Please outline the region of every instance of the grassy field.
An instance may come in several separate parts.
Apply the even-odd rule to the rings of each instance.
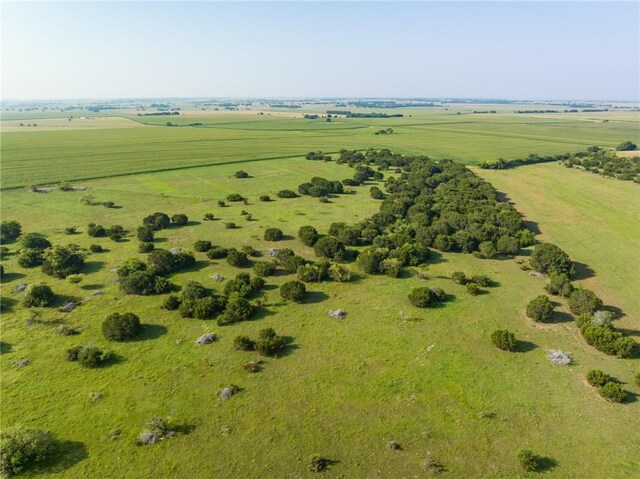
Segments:
[[[144,172],[155,172],[197,166],[251,162],[304,155],[311,150],[334,152],[342,149],[389,148],[404,154],[427,154],[435,159],[450,158],[470,165],[501,157],[511,158],[532,153],[553,154],[583,150],[591,144],[612,147],[626,140],[640,141],[638,114],[620,111],[588,114],[518,115],[504,111],[489,115],[473,114],[468,106],[451,106],[451,110],[418,108],[401,110],[406,117],[385,119],[339,118],[332,121],[302,119],[302,112],[269,112],[259,116],[260,111],[234,112],[190,112],[177,116],[154,116],[142,117],[115,112],[130,119],[86,120],[75,119],[69,122],[67,116],[39,120],[39,126],[34,128],[14,126],[26,120],[10,115],[1,124],[2,157],[0,185],[2,189],[75,180],[85,180]],[[374,135],[375,130],[392,127],[396,133],[390,135]],[[167,128],[166,121],[183,126]],[[38,114],[34,112],[30,120],[37,120]],[[202,123],[196,127],[185,126],[193,123]]]
[[[544,476],[558,478],[628,478],[640,475],[639,388],[630,383],[639,361],[611,358],[586,345],[572,321],[539,326],[525,317],[524,310],[529,299],[543,292],[544,281],[528,276],[514,260],[480,260],[464,254],[436,254],[423,270],[427,275],[426,285],[443,287],[453,298],[440,309],[418,310],[407,301],[408,291],[422,283],[410,271],[399,279],[358,275],[355,282],[310,284],[310,301],[301,305],[282,304],[276,287],[288,276],[268,277],[264,311],[251,321],[221,328],[211,321],[181,319],[177,313],[159,309],[163,298],[122,296],[111,271],[127,258],[138,256],[135,236],[119,243],[87,237],[84,226],[91,221],[108,226],[118,223],[133,231],[144,216],[155,211],[188,214],[190,225],[161,232],[158,247],[180,246],[191,250],[194,240],[207,239],[221,246],[289,247],[312,259],[313,251],[294,238],[300,225],[311,224],[325,232],[332,221],[355,222],[378,211],[365,186],[326,205],[310,197],[262,203],[256,197],[294,187],[315,175],[341,180],[353,171],[335,164],[305,161],[298,155],[309,150],[375,146],[414,137],[402,149],[432,154],[428,134],[471,157],[481,141],[487,158],[492,148],[518,148],[521,155],[540,144],[564,151],[576,145],[544,140],[508,139],[504,129],[519,135],[514,125],[505,126],[499,136],[466,134],[484,128],[462,124],[446,135],[423,126],[398,127],[399,133],[386,138],[366,134],[282,131],[282,135],[213,127],[191,128],[148,127],[100,131],[30,132],[3,135],[3,185],[18,185],[31,175],[72,178],[211,162],[209,166],[86,181],[89,191],[40,194],[11,189],[2,193],[2,219],[18,218],[26,232],[43,232],[53,243],[102,244],[110,251],[87,257],[87,279],[79,286],[18,267],[14,253],[5,258],[2,294],[9,306],[2,318],[2,422],[49,428],[65,443],[66,454],[38,477],[83,477],[254,477],[309,478],[308,462],[315,453],[335,461],[324,477],[365,478],[424,477],[423,460],[431,458],[447,466],[449,478],[524,478],[515,458],[519,449],[528,448],[555,461]],[[603,179],[550,164],[501,172],[485,172],[541,228],[543,238],[558,242],[576,260],[592,266],[597,276],[584,282],[601,290],[606,301],[623,309],[627,326],[637,320],[632,260],[638,245],[632,222],[637,220],[636,185]],[[233,351],[233,337],[270,327],[293,340],[284,357],[266,360],[263,371],[251,376],[240,367],[254,354]],[[43,310],[44,323],[28,326],[16,284],[45,279],[57,293],[84,301],[71,313]],[[135,312],[147,326],[139,342],[107,344],[100,331],[101,320],[110,312]],[[89,371],[64,360],[64,350],[76,344],[108,345],[121,359],[107,367]],[[586,372],[598,367],[625,382],[631,398],[624,404],[607,404],[584,380]],[[215,273],[231,277],[240,270],[196,252],[197,265],[170,278],[178,286],[195,279],[220,292],[221,286],[208,278]],[[152,447],[135,447],[135,439],[149,416],[170,414],[182,427],[179,435]],[[473,298],[448,278],[456,270],[490,275],[498,285]],[[558,126],[556,137],[591,143],[627,139],[628,131],[601,132],[599,142],[580,129]],[[495,328],[510,328],[522,342],[518,353],[498,352],[488,339]],[[548,347],[570,351],[576,362],[567,368],[551,365],[545,358]],[[578,219],[589,211],[607,225],[608,245]],[[233,191],[249,196],[250,204],[219,208],[215,202]],[[276,244],[263,241],[263,230],[274,225],[292,237]],[[79,197],[89,192],[98,201],[114,201],[120,209],[80,205]],[[233,382],[243,390],[226,403],[218,400],[217,391]],[[83,334],[72,338],[54,334],[60,323],[80,328]],[[211,330],[220,336],[213,345],[197,346],[194,339]],[[557,211],[566,207],[571,226],[563,234]],[[343,321],[328,318],[326,311],[339,307],[348,311]],[[62,233],[65,226],[77,226],[81,233],[70,237]],[[239,180],[231,175],[241,167],[253,177]],[[13,362],[27,357],[32,364],[18,370]],[[392,452],[386,444],[395,439],[404,450]],[[214,213],[219,221],[200,222],[206,212]],[[235,221],[241,228],[225,230],[224,221]],[[256,221],[246,221],[239,213],[245,208]],[[549,201],[536,209],[541,190]],[[292,157],[257,161],[243,161],[281,155]],[[105,394],[101,401],[91,402],[91,393]],[[501,131],[499,126],[486,124],[483,131]],[[553,130],[539,130],[539,136],[553,137]],[[611,209],[625,210],[612,219]],[[548,187],[537,189],[536,178]],[[119,439],[108,438],[118,429]]]
[[[540,239],[561,245],[574,261],[579,262],[578,272],[582,283],[599,294],[607,304],[618,307],[624,316],[619,325],[637,330],[640,316],[640,297],[637,292],[640,281],[640,262],[637,255],[640,250],[640,192],[637,185],[630,182],[615,180],[577,170],[570,170],[559,164],[541,164],[501,171],[476,169],[477,173],[488,180],[499,190],[505,193],[526,218],[537,223],[540,230]]]

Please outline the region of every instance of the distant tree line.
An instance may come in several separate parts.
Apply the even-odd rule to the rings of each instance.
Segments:
[[[569,168],[578,168],[588,172],[595,173],[604,176],[626,181],[632,181],[640,184],[640,156],[627,156],[621,157],[612,151],[597,150],[587,155],[575,155],[563,160],[563,164]]]
[[[176,115],[180,115],[180,112],[176,111],[170,111],[172,112],[166,111],[160,111],[162,112],[144,113],[138,113],[137,116],[159,116]]]
[[[546,156],[541,156],[537,154],[531,154],[524,158],[516,158],[511,160],[507,160],[500,158],[493,162],[484,162],[480,164],[480,168],[485,169],[498,169],[498,170],[514,168],[520,166],[541,163],[563,161],[568,159],[573,155],[569,153]]]

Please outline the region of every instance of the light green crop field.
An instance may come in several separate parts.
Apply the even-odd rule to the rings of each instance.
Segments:
[[[526,219],[539,223],[540,239],[561,245],[570,256],[580,263],[578,273],[586,287],[595,291],[609,304],[619,307],[625,316],[620,324],[637,330],[640,316],[640,261],[637,256],[640,249],[640,190],[635,183],[615,180],[580,171],[567,170],[564,166],[557,164],[539,164],[501,171],[475,169],[476,173],[485,178],[500,191],[504,192]]]
[[[446,478],[526,478],[515,457],[525,447],[555,462],[543,475],[555,478],[627,478],[640,476],[640,387],[631,382],[640,362],[608,356],[587,345],[561,307],[556,323],[538,325],[524,315],[527,302],[543,291],[545,282],[522,271],[516,260],[481,260],[467,254],[437,253],[420,269],[428,279],[418,280],[412,267],[400,279],[362,275],[354,264],[346,265],[357,277],[352,283],[309,283],[310,299],[304,304],[283,304],[276,287],[293,276],[268,277],[263,310],[253,320],[219,328],[214,321],[181,318],[178,312],[160,309],[164,296],[130,296],[120,293],[113,270],[130,257],[140,257],[135,231],[143,217],[155,211],[188,214],[190,224],[158,232],[157,247],[192,249],[194,241],[204,239],[225,247],[250,245],[265,254],[269,247],[289,247],[311,260],[315,254],[295,237],[299,227],[310,223],[325,234],[332,221],[354,223],[378,211],[379,202],[370,198],[367,185],[324,204],[313,198],[279,199],[274,194],[317,176],[336,181],[353,175],[348,166],[304,160],[306,151],[377,147],[473,162],[504,156],[573,151],[594,143],[609,146],[638,137],[637,123],[625,121],[626,113],[609,113],[610,122],[583,120],[567,115],[548,118],[508,114],[482,115],[411,111],[408,118],[320,121],[252,114],[193,114],[200,127],[141,126],[137,117],[130,128],[2,133],[2,188],[77,179],[88,191],[31,193],[21,188],[2,190],[2,219],[18,219],[26,232],[44,233],[54,244],[103,245],[109,251],[87,256],[85,280],[78,286],[17,265],[14,243],[3,261],[2,298],[2,427],[16,423],[52,430],[63,443],[65,452],[46,469],[27,473],[25,477],[310,478],[309,459],[316,453],[333,461],[323,478],[405,478],[425,476],[424,461],[430,458],[447,466]],[[595,277],[579,280],[626,314],[618,323],[638,337],[638,186],[552,165],[538,165],[507,171],[480,171],[541,229],[540,239],[556,242],[576,261],[594,269]],[[256,355],[233,350],[233,338],[242,333],[253,337],[266,326],[291,338],[291,345],[282,357],[265,359],[261,373],[249,374],[241,366]],[[40,323],[28,325],[29,311],[21,305],[17,284],[45,280],[57,294],[83,302],[70,314],[44,307]],[[101,334],[101,322],[108,313],[134,311],[146,326],[141,339],[130,343],[107,343]],[[177,286],[194,279],[221,293],[224,284],[212,281],[214,273],[232,277],[242,270],[196,252],[197,265],[169,278]],[[138,447],[134,444],[147,419],[155,415],[171,415],[182,427],[176,436],[152,446]],[[66,348],[92,344],[111,349],[119,360],[103,368],[87,369],[63,359]],[[623,404],[606,403],[584,379],[587,371],[599,368],[623,382],[630,398]],[[414,286],[441,286],[452,298],[441,307],[422,310],[412,306],[406,296]],[[489,275],[497,285],[474,297],[449,278],[453,271]],[[131,234],[122,242],[87,236],[87,223],[122,224]],[[522,343],[517,353],[498,351],[488,339],[497,328],[511,330]],[[549,347],[571,352],[575,362],[567,367],[553,365],[545,359]],[[235,191],[249,198],[249,203],[219,207],[216,201]],[[278,243],[263,240],[264,228],[279,226],[288,237]],[[119,208],[82,205],[78,199],[90,193],[96,202],[114,201]],[[218,391],[234,383],[242,390],[228,401],[218,400]],[[211,345],[196,346],[196,337],[214,331],[220,338]],[[68,337],[54,333],[61,324],[81,329],[81,335]],[[327,310],[341,308],[348,313],[343,321],[328,317]],[[374,137],[375,130],[391,125],[397,134]],[[70,237],[62,232],[66,226],[77,226],[79,233]],[[246,170],[252,178],[235,179],[234,171]],[[390,440],[402,444],[402,451],[389,450]],[[206,212],[214,213],[217,221],[200,221]],[[20,369],[14,364],[25,357],[32,363]],[[269,194],[276,201],[258,202],[261,194]],[[227,221],[237,222],[239,229],[224,229]],[[144,122],[175,121],[145,116]],[[240,211],[247,210],[254,220],[246,221]],[[92,402],[93,392],[105,397]]]
[[[126,116],[132,121],[120,120],[124,127],[99,130],[91,128],[62,128],[67,116],[51,121],[62,131],[48,131],[39,126],[16,132],[15,120],[2,121],[2,139],[1,189],[67,181],[93,179],[133,173],[169,170],[195,166],[250,162],[303,155],[312,150],[335,152],[341,149],[387,148],[406,154],[427,154],[435,159],[448,158],[470,164],[501,157],[511,158],[532,153],[553,154],[583,150],[591,144],[612,147],[626,140],[640,141],[638,114],[620,111],[587,114],[521,115],[504,112],[490,115],[472,114],[466,106],[458,110],[428,109],[421,108],[400,110],[406,117],[384,119],[338,118],[329,123],[323,119],[309,120],[301,118],[302,112],[276,112],[260,115],[258,111],[223,113],[195,112],[174,116]],[[391,135],[374,135],[375,131],[390,127],[396,132]],[[82,125],[76,114],[70,123]],[[182,126],[166,127],[166,121]],[[118,124],[114,118],[105,124]],[[185,126],[193,123],[203,123],[198,126]]]

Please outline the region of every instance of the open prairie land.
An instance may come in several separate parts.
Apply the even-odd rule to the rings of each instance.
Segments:
[[[260,115],[256,112],[211,113],[141,117],[129,114],[128,119],[103,121],[105,129],[62,127],[71,124],[83,125],[85,120],[48,119],[57,131],[15,126],[16,120],[3,120],[1,182],[2,189],[63,181],[73,181],[200,166],[235,163],[239,164],[305,155],[309,151],[336,152],[341,149],[389,148],[404,154],[425,154],[435,159],[449,158],[469,165],[502,157],[507,159],[534,153],[545,155],[583,150],[592,143],[611,148],[625,140],[640,142],[637,114],[629,112],[609,112],[586,114],[529,115],[508,113],[476,114],[465,108],[450,110],[404,109],[404,118],[337,118],[328,123],[325,119],[309,120],[302,117]],[[391,127],[395,132],[390,135],[374,135],[375,131]],[[166,127],[167,121],[180,126]]]
[[[524,313],[529,300],[544,292],[545,281],[522,271],[518,259],[482,260],[468,254],[434,252],[426,265],[407,268],[400,278],[363,274],[353,262],[345,265],[354,275],[354,282],[308,283],[309,299],[303,304],[283,303],[277,287],[293,276],[267,276],[261,311],[252,320],[219,327],[214,321],[181,318],[178,312],[161,309],[164,296],[135,296],[122,294],[113,271],[129,258],[142,258],[134,231],[144,217],[156,211],[188,214],[189,224],[156,232],[156,247],[192,249],[196,239],[227,247],[252,246],[266,256],[269,247],[290,248],[310,260],[316,257],[296,236],[299,226],[312,225],[325,235],[332,222],[355,223],[377,212],[381,203],[368,195],[372,182],[323,203],[308,196],[283,200],[275,194],[318,176],[337,181],[354,174],[345,164],[304,160],[307,151],[378,148],[457,160],[470,165],[499,158],[584,150],[588,145],[614,146],[624,140],[639,140],[637,118],[627,113],[533,116],[505,112],[483,115],[452,111],[404,111],[406,118],[313,120],[245,113],[116,118],[122,128],[2,132],[2,218],[19,220],[25,232],[43,233],[53,244],[101,245],[108,251],[87,255],[84,282],[75,284],[18,266],[15,243],[2,261],[2,421],[50,429],[66,445],[61,458],[44,470],[27,472],[26,477],[309,478],[309,460],[315,453],[332,460],[323,478],[424,478],[424,461],[431,459],[446,466],[446,478],[523,478],[537,476],[522,471],[516,457],[519,449],[531,449],[546,459],[544,478],[628,478],[640,475],[640,387],[632,381],[640,361],[611,357],[587,345],[562,304],[552,324],[535,323]],[[488,180],[540,229],[538,239],[557,243],[580,265],[578,282],[596,291],[609,306],[625,314],[616,323],[638,338],[638,186],[546,163],[504,171],[473,170]],[[235,335],[253,336],[268,326],[291,341],[281,357],[264,359],[261,372],[249,374],[241,366],[257,355],[234,350]],[[35,322],[15,286],[45,280],[59,296],[57,307],[72,298],[82,304],[67,314],[48,307]],[[196,252],[196,265],[169,277],[177,287],[195,279],[220,294],[224,285],[210,279],[215,273],[231,278],[243,270]],[[135,312],[145,326],[139,340],[109,344],[100,331],[103,318],[113,312]],[[103,368],[86,369],[64,359],[65,350],[78,344],[94,344],[114,351],[116,359]],[[136,447],[135,439],[153,415],[172,416],[179,426],[176,436],[149,447]],[[607,402],[584,380],[587,371],[599,368],[621,381],[629,396],[621,405]],[[443,288],[450,297],[440,308],[417,309],[406,298],[413,287],[425,285]],[[495,284],[475,297],[450,279],[454,271],[489,275]],[[129,234],[120,242],[87,236],[86,224],[123,225]],[[517,353],[499,351],[489,341],[494,329],[511,329],[519,340]],[[88,190],[30,193],[23,186],[74,181]],[[545,357],[550,347],[570,352],[576,362],[567,367],[551,364]],[[286,236],[279,242],[264,241],[264,229],[278,226]],[[241,391],[228,401],[220,401],[217,392],[234,383]],[[217,206],[229,193],[241,193],[249,202]],[[198,347],[195,339],[210,331],[219,335],[215,343]],[[78,337],[55,334],[60,325],[81,329]],[[343,320],[329,318],[327,312],[341,307],[347,313]],[[89,193],[97,205],[81,205],[80,198]],[[377,129],[393,127],[392,135],[373,135]],[[234,178],[236,170],[249,172],[250,178]],[[20,369],[14,364],[25,357],[31,363]],[[403,446],[399,452],[388,448],[391,440]],[[165,122],[203,125],[166,127]],[[75,235],[63,234],[68,226],[78,227]],[[215,221],[202,221],[206,212],[215,214]],[[102,208],[103,201],[113,201],[117,208]],[[225,222],[236,222],[238,229],[225,229]],[[275,201],[257,201],[265,193]]]

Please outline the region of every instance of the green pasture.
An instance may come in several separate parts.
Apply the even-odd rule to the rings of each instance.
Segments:
[[[640,248],[640,192],[638,185],[564,167],[559,164],[537,164],[503,171],[476,169],[476,173],[485,178],[512,201],[525,218],[537,224],[540,231],[540,239],[558,244],[579,264],[578,273],[584,286],[596,291],[609,305],[618,307],[625,316],[619,324],[637,331],[640,314],[640,298],[638,288],[640,284],[640,263],[638,255]]]
[[[405,118],[374,119],[360,118],[338,118],[329,123],[323,119],[309,120],[301,118],[303,111],[276,112],[259,115],[259,111],[235,112],[194,112],[173,116],[140,116],[114,111],[110,115],[120,114],[129,119],[109,119],[103,128],[72,128],[69,124],[83,125],[81,120],[67,121],[68,116],[46,120],[58,126],[47,128],[19,128],[15,119],[2,121],[0,183],[2,189],[69,181],[80,181],[145,172],[156,172],[201,166],[236,163],[241,164],[303,155],[312,150],[335,152],[341,149],[389,148],[404,154],[426,154],[436,159],[448,158],[468,164],[476,164],[486,160],[524,156],[532,153],[553,154],[583,150],[591,144],[612,147],[626,140],[640,141],[637,114],[621,111],[585,114],[518,115],[504,111],[492,115],[472,114],[469,106],[450,105],[448,109],[404,108]],[[375,131],[391,127],[395,132],[390,135],[374,135]],[[166,127],[167,121],[181,126]],[[483,104],[477,108],[492,108]]]
[[[425,478],[424,460],[433,459],[447,466],[446,478],[537,478],[520,470],[515,456],[522,447],[554,460],[544,478],[628,478],[640,475],[639,387],[631,383],[639,361],[612,358],[586,345],[574,323],[559,313],[557,323],[540,326],[525,317],[526,302],[543,291],[544,281],[530,276],[513,260],[479,260],[468,254],[435,254],[422,270],[427,281],[417,280],[411,268],[399,279],[360,274],[354,264],[346,265],[357,275],[354,282],[310,284],[308,303],[282,304],[276,287],[291,276],[268,277],[263,310],[251,321],[218,328],[214,321],[182,319],[177,312],[159,309],[164,296],[140,297],[120,294],[113,269],[138,252],[134,230],[144,216],[155,211],[188,214],[189,225],[159,232],[157,247],[191,249],[195,240],[206,239],[225,247],[251,245],[265,254],[269,247],[289,247],[312,260],[314,253],[295,238],[299,226],[311,223],[324,233],[333,221],[355,222],[378,211],[366,185],[323,204],[314,198],[278,199],[274,193],[317,176],[340,180],[353,174],[347,166],[303,160],[306,151],[387,146],[437,157],[453,154],[470,162],[504,156],[511,150],[525,155],[545,145],[553,152],[570,150],[583,143],[613,143],[632,134],[623,128],[599,131],[592,139],[577,125],[557,129],[531,124],[539,139],[506,138],[523,134],[515,125],[459,124],[448,134],[425,126],[396,126],[398,119],[387,120],[399,133],[385,138],[371,134],[383,121],[352,121],[372,126],[339,131],[262,131],[214,127],[155,127],[3,134],[3,186],[111,175],[115,177],[82,181],[88,191],[33,193],[18,189],[2,191],[2,219],[19,219],[25,232],[44,233],[53,243],[102,244],[109,252],[88,255],[85,282],[75,285],[17,266],[14,244],[4,262],[1,374],[3,423],[49,428],[65,443],[65,452],[49,468],[26,477],[306,478],[310,457],[317,453],[334,461],[323,478]],[[637,331],[633,267],[638,246],[632,223],[637,220],[636,185],[600,178],[552,164],[502,171],[481,172],[510,197],[543,234],[597,273],[584,284],[601,287],[602,298],[625,311],[624,325]],[[284,356],[265,360],[261,373],[249,374],[241,366],[255,355],[233,350],[233,338],[241,333],[252,336],[267,326],[292,339]],[[44,280],[59,294],[83,301],[71,314],[43,308],[42,322],[28,326],[29,312],[21,306],[16,284]],[[104,316],[115,311],[136,313],[147,326],[140,341],[107,344],[99,328]],[[215,273],[231,278],[241,270],[197,252],[197,265],[170,278],[178,286],[194,279],[219,292],[224,286],[209,279]],[[64,360],[64,350],[77,344],[94,344],[110,348],[120,357],[116,363],[93,371]],[[170,415],[182,426],[180,434],[155,446],[136,447],[134,443],[146,420],[154,415]],[[624,404],[606,403],[585,381],[586,372],[598,367],[624,382],[631,398]],[[411,288],[424,285],[443,287],[451,298],[442,308],[415,309],[406,298]],[[489,275],[497,284],[475,298],[448,278],[455,271]],[[85,233],[88,222],[122,225],[132,232],[123,242],[90,238]],[[509,328],[521,342],[518,353],[495,350],[488,338],[496,328]],[[567,368],[546,361],[548,347],[570,351],[576,362]],[[287,239],[276,243],[263,241],[264,228],[281,227]],[[88,193],[97,201],[115,201],[118,209],[82,205],[78,199]],[[225,403],[217,398],[218,390],[233,383],[242,391]],[[221,208],[216,202],[236,191],[250,200]],[[81,335],[66,337],[54,333],[61,323],[82,329]],[[214,331],[220,339],[211,345],[196,346],[196,337]],[[348,311],[345,320],[328,318],[327,311],[338,307]],[[79,235],[63,235],[65,226],[78,226]],[[25,357],[32,363],[19,370],[13,363]],[[234,171],[246,170],[252,178],[235,179]],[[270,194],[275,202],[258,202],[260,194]],[[389,450],[389,441],[401,443],[402,451]],[[225,230],[226,221],[237,222],[239,229]],[[207,212],[215,213],[216,221],[201,221]],[[102,400],[91,402],[91,393],[105,394]],[[240,211],[247,210],[254,220],[246,221]],[[501,135],[469,134],[480,130]]]

